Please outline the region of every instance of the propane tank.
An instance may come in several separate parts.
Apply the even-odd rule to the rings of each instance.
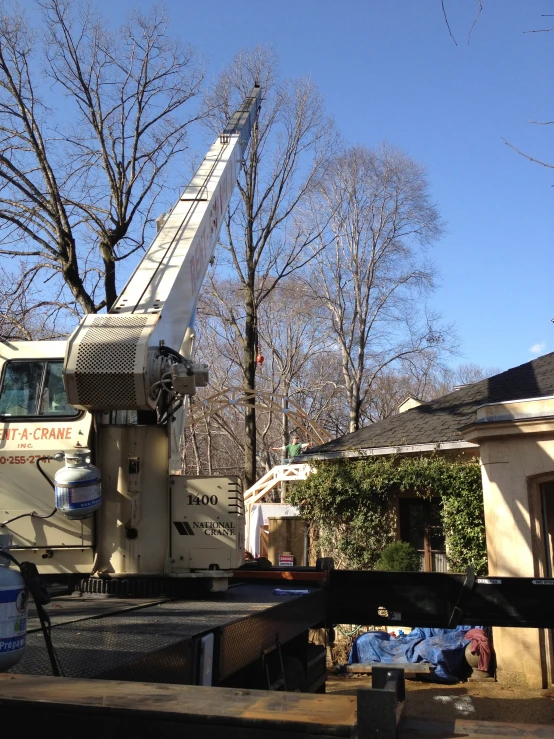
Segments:
[[[56,507],[66,518],[74,520],[89,518],[100,506],[102,501],[101,492],[100,470],[90,463],[90,449],[76,449],[64,452],[65,460],[65,466],[59,469],[54,475]]]
[[[26,641],[26,633],[28,598],[28,592],[22,576],[18,571],[10,569],[10,560],[3,555],[3,551],[9,551],[12,535],[0,535],[0,672],[6,671],[19,662],[23,655]]]

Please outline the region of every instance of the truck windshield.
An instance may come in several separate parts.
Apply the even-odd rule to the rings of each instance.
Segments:
[[[0,391],[0,416],[21,417],[76,416],[79,412],[67,403],[62,374],[63,365],[62,361],[11,361],[6,364]]]

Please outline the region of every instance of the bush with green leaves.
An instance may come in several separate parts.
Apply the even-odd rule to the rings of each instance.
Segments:
[[[447,554],[450,571],[464,572],[471,565],[477,574],[487,574],[486,544],[481,477],[478,459],[434,454],[428,457],[391,455],[363,459],[316,463],[316,473],[309,475],[306,481],[296,483],[289,494],[289,502],[299,507],[302,514],[317,530],[317,548],[319,556],[334,556],[337,566],[360,569],[373,569],[385,547],[396,538],[396,515],[392,504],[395,495],[405,492],[413,493],[424,498],[439,497],[441,502],[441,517],[447,541]]]
[[[409,542],[401,541],[394,541],[387,545],[382,552],[375,566],[376,570],[388,571],[407,572],[419,571],[421,562],[419,553]]]

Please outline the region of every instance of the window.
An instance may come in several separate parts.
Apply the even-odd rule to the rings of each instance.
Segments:
[[[543,537],[545,549],[545,571],[543,577],[550,578],[554,577],[554,482],[550,481],[540,485],[542,516]]]
[[[11,361],[6,364],[0,391],[0,416],[9,417],[40,417],[77,416],[80,412],[68,404],[63,381],[63,362],[59,361]]]
[[[428,572],[433,571],[445,572],[447,567],[445,539],[440,514],[440,500],[436,498],[425,500],[414,498],[408,498],[399,500],[400,522],[400,532],[402,540],[410,542],[420,553],[421,561],[421,569]]]

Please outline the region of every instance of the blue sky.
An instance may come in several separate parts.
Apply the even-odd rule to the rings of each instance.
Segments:
[[[528,120],[554,120],[552,76],[554,33],[523,33],[554,25],[553,19],[540,16],[554,12],[553,0],[482,0],[484,7],[468,43],[468,32],[478,7],[477,0],[444,0],[457,46],[448,35],[439,0],[285,0],[211,0],[207,2],[167,0],[173,31],[205,55],[209,77],[215,77],[240,48],[268,44],[279,53],[283,76],[311,76],[321,90],[329,112],[348,143],[372,146],[385,139],[399,146],[427,167],[432,190],[448,229],[431,254],[442,278],[432,306],[457,325],[463,355],[456,360],[507,368],[554,349],[554,305],[552,300],[554,212],[554,171],[529,162],[504,145],[502,137],[530,155],[554,163],[554,126],[531,125]],[[116,21],[135,4],[146,9],[148,1],[118,0],[117,6],[98,0],[101,10]]]

